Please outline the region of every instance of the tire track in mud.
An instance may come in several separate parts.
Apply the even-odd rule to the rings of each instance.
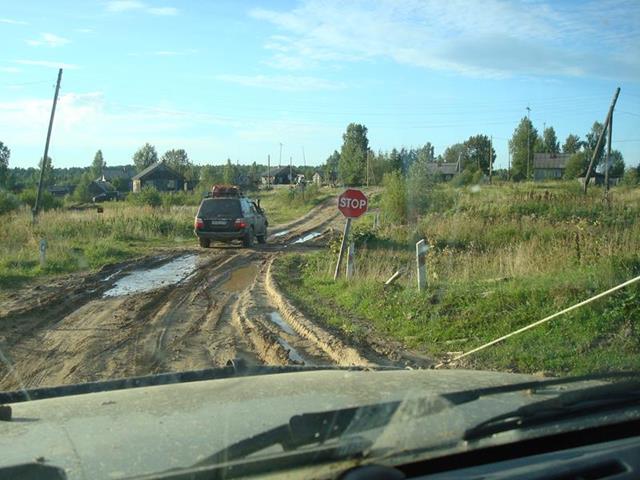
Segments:
[[[279,235],[270,234],[268,245],[258,245],[253,249],[241,249],[232,247],[183,250],[104,270],[83,284],[74,283],[68,299],[62,294],[44,306],[0,317],[0,347],[16,371],[12,375],[7,365],[0,364],[0,389],[30,388],[222,366],[232,359],[241,358],[249,364],[312,364],[371,365],[372,361],[353,348],[299,316],[293,318],[270,284],[269,268],[275,257],[284,251],[308,248],[305,243],[294,242],[310,232],[321,233],[312,243],[318,243],[333,228],[340,228],[341,218],[330,200],[325,201],[302,218],[274,229]],[[197,265],[192,272],[175,283],[144,292],[133,292],[126,295],[105,297],[104,293],[115,284],[151,265],[161,266],[187,255],[197,255]]]

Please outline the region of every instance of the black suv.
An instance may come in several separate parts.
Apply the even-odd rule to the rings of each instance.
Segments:
[[[266,243],[268,222],[265,213],[258,204],[239,194],[235,195],[216,195],[214,190],[214,196],[204,199],[201,203],[194,222],[194,231],[199,240],[200,246],[206,248],[210,246],[211,241],[221,241],[228,242],[240,239],[245,247],[252,246],[255,238],[260,243]]]

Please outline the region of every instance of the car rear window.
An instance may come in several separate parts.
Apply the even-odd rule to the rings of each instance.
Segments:
[[[203,201],[198,212],[198,216],[202,217],[225,216],[238,218],[242,217],[242,214],[239,200],[237,199],[217,198],[219,199],[207,199]]]

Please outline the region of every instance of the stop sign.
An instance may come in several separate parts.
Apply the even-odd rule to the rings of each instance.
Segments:
[[[366,212],[368,204],[367,198],[361,190],[352,189],[348,189],[338,197],[338,208],[346,218],[355,218],[360,216]]]

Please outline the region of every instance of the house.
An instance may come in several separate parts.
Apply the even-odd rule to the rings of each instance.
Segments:
[[[267,184],[269,183],[273,185],[284,184],[289,184],[293,183],[299,174],[300,173],[296,167],[289,167],[288,166],[275,169],[271,169],[271,177],[269,180],[269,173],[266,171],[261,175],[262,183]],[[289,178],[291,174],[293,178]]]
[[[322,184],[322,177],[319,172],[315,172],[312,177],[312,181],[314,185],[321,186]]]
[[[571,155],[570,154],[552,153],[534,153],[533,162],[533,177],[534,181],[542,181],[552,179],[559,179],[563,178],[567,162]]]
[[[153,187],[159,191],[179,191],[183,189],[186,181],[182,175],[160,162],[156,162],[143,170],[132,178],[133,185],[133,192],[140,192],[144,187],[149,186]]]
[[[66,185],[55,185],[47,188],[48,192],[55,197],[63,197],[67,195],[72,194],[74,190],[74,186]]]
[[[111,183],[104,180],[102,178],[95,180],[88,184],[87,189],[89,194],[92,198],[104,196],[109,199],[113,198],[117,198],[117,192],[115,188]]]
[[[430,175],[437,176],[441,178],[446,181],[451,180],[459,171],[459,166],[458,162],[428,162],[426,165],[427,171]]]
[[[605,185],[605,174],[600,172],[592,172],[589,179],[589,185],[596,185],[601,186]],[[620,182],[621,178],[609,176],[609,186],[615,186]],[[582,176],[578,178],[579,183],[584,186],[586,178],[586,173]]]
[[[126,166],[104,167],[102,175],[98,180],[106,181],[116,186],[118,190],[125,191],[131,191],[133,184],[132,179],[136,174],[135,167],[131,165],[124,165]]]

